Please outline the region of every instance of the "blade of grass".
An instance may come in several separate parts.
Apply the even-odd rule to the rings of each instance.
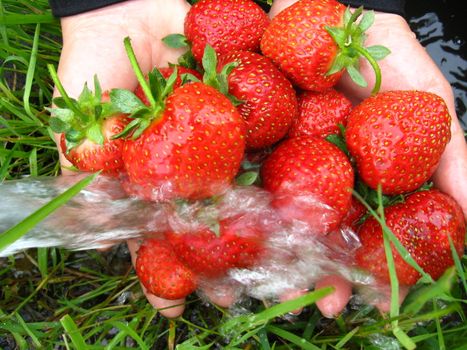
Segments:
[[[384,249],[390,278],[391,295],[390,308],[391,324],[393,333],[399,341],[406,349],[411,350],[415,349],[416,345],[406,333],[399,327],[398,318],[400,314],[399,291],[399,284],[393,255],[390,243],[390,239],[387,230],[383,229],[386,227],[381,187],[379,186],[377,193],[378,197],[378,208],[377,213],[379,217],[384,224],[384,226],[382,225]]]
[[[110,322],[110,324],[121,331],[125,333],[137,342],[139,349],[144,350],[148,350],[149,348],[148,347],[141,337],[137,334],[135,330],[131,328],[127,325],[121,322],[116,321],[114,322]]]
[[[80,192],[84,188],[90,184],[96,177],[98,173],[87,176],[81,180],[70,188],[33,213],[16,225],[0,235],[0,251],[21,237],[41,221]]]
[[[440,320],[437,316],[435,319],[435,320],[438,338],[438,345],[440,350],[446,350],[446,345],[445,345],[443,333],[441,325]],[[433,307],[436,312],[438,309],[437,305],[435,300],[433,300]]]
[[[33,177],[37,177],[38,175],[38,164],[37,151],[37,147],[34,147],[31,151],[28,158],[29,160],[30,175]]]
[[[259,344],[260,344],[262,350],[271,350],[271,346],[270,346],[268,338],[266,329],[262,328],[258,333]]]
[[[270,325],[270,326],[265,327],[267,331],[276,335],[288,341],[302,349],[309,350],[320,350],[320,348],[313,344],[309,342],[305,339],[298,336],[292,333],[275,326]]]
[[[37,262],[39,270],[43,279],[47,278],[48,272],[48,253],[49,249],[47,248],[38,248],[37,251]]]
[[[324,297],[334,292],[334,287],[324,287],[294,299],[278,304],[266,309],[263,311],[250,317],[249,321],[251,325],[259,325],[264,324],[269,321],[275,318],[286,314],[293,311],[304,307],[314,303]]]
[[[77,350],[84,350],[88,349],[88,347],[76,324],[73,319],[68,315],[66,315],[60,319],[60,322],[66,333],[70,338]]]
[[[16,312],[15,316],[19,323],[31,339],[33,343],[37,348],[41,348],[42,346],[41,342],[39,340],[32,330],[31,330],[21,316],[17,313]]]
[[[31,91],[33,83],[37,60],[37,56],[39,43],[39,36],[41,31],[40,22],[36,26],[35,34],[34,35],[33,44],[30,57],[24,90],[23,98],[24,108],[26,112],[31,118],[34,121],[39,125],[42,126],[41,121],[37,119],[35,115],[32,111],[30,103],[30,99]]]
[[[12,162],[13,156],[15,152],[19,146],[19,144],[14,144],[13,148],[10,151],[3,160],[2,162],[2,166],[0,169],[0,183],[4,181],[8,175],[11,162]],[[2,248],[3,249],[0,243],[0,252]],[[1,242],[2,235],[1,237],[0,235],[0,242]]]
[[[306,324],[306,325],[303,332],[302,337],[308,340],[310,339],[321,316],[320,312],[316,309],[311,316]]]
[[[335,346],[336,349],[341,349],[359,330],[359,327],[355,327],[355,328],[346,334]]]
[[[0,24],[0,34],[2,38],[3,42],[6,46],[9,46],[8,34],[7,33],[6,26],[3,24]],[[5,17],[4,11],[4,7],[3,2],[4,1],[0,0],[0,23],[2,23],[4,20],[4,15]]]
[[[58,19],[54,17],[50,12],[45,14],[40,14],[36,15],[32,14],[17,14],[5,15],[2,17],[0,17],[0,25],[5,25],[9,26],[14,25],[35,24],[42,23],[53,23],[58,21]]]
[[[432,299],[443,295],[450,290],[456,273],[455,273],[454,267],[450,268],[433,284],[428,285],[421,288],[410,295],[410,303],[406,304],[403,308],[403,313],[414,315],[419,313],[422,308],[428,301]]]
[[[467,284],[464,269],[462,265],[461,261],[454,246],[454,244],[450,235],[448,237],[453,258],[457,273],[463,285],[465,293],[467,293]]]

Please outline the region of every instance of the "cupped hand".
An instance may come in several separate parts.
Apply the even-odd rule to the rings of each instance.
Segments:
[[[443,98],[446,103],[451,116],[451,139],[443,154],[439,165],[433,177],[433,181],[436,187],[455,198],[462,208],[466,219],[467,217],[467,166],[467,145],[465,141],[463,132],[456,113],[453,94],[451,86],[438,67],[417,39],[405,19],[398,15],[383,13],[376,13],[374,25],[368,31],[367,46],[382,45],[390,49],[391,53],[386,58],[379,62],[382,74],[382,83],[380,91],[401,90],[418,90],[432,92]],[[361,71],[369,83],[367,88],[360,88],[353,83],[348,75],[344,75],[339,85],[346,95],[352,98],[357,102],[369,96],[374,83],[374,75],[371,67],[366,62],[362,62]]]
[[[419,90],[432,92],[442,97],[447,105],[452,119],[451,128],[451,139],[444,152],[439,165],[433,177],[435,186],[454,197],[463,209],[464,215],[467,219],[467,182],[463,179],[467,178],[467,148],[462,129],[456,114],[453,94],[450,84],[418,40],[403,17],[393,14],[376,12],[374,25],[367,31],[365,46],[382,45],[388,48],[392,53],[379,62],[382,74],[382,83],[380,91],[399,90]],[[331,316],[340,313],[349,299],[350,282],[340,279],[326,277],[315,285],[319,287],[331,285],[335,287],[335,292],[319,302],[318,307],[324,315]],[[338,88],[346,94],[354,103],[358,103],[365,98],[369,97],[375,81],[373,69],[367,62],[362,61],[361,72],[369,85],[365,88],[358,87],[346,73],[339,83]],[[271,18],[298,0],[275,0],[269,14]],[[389,301],[382,300],[375,305],[383,312],[387,312],[389,308]],[[407,293],[407,288],[402,288],[400,302]]]
[[[160,0],[134,0],[123,2],[81,14],[62,18],[61,21],[63,44],[58,71],[59,78],[68,94],[72,97],[78,97],[86,81],[91,88],[93,82],[94,74],[98,76],[102,89],[123,88],[133,90],[137,85],[137,81],[124,48],[123,41],[124,37],[130,37],[137,58],[143,72],[148,72],[155,66],[167,66],[168,62],[176,63],[178,57],[182,51],[168,48],[160,41],[164,36],[174,33],[183,33],[183,20],[190,6],[185,1],[179,0],[164,1]],[[149,294],[143,288],[149,302],[163,314],[168,317],[177,317],[184,311],[184,300],[165,300]],[[128,245],[134,261],[138,245],[136,241],[129,241]],[[63,174],[73,174],[65,168],[71,164],[61,155],[61,163],[63,167]]]

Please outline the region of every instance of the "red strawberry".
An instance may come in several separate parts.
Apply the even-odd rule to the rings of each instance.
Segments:
[[[333,89],[329,89],[323,92],[302,91],[298,96],[298,116],[293,122],[288,134],[289,137],[304,136],[315,136],[324,138],[332,134],[340,134],[339,124],[345,126],[349,114],[352,108],[352,103],[341,93]]]
[[[266,13],[254,1],[248,0],[202,0],[195,3],[189,11],[185,19],[185,26],[184,30],[186,38],[190,42],[193,55],[198,62],[201,62],[206,44],[211,45],[220,56],[236,50],[258,51],[261,37],[266,27],[269,23],[269,19]]]
[[[450,138],[450,116],[445,103],[442,98],[432,93],[417,91],[392,91],[378,94],[365,100],[353,110],[349,116],[346,133],[346,140],[350,153],[355,157],[359,173],[363,181],[375,190],[381,184],[383,193],[393,195],[412,191],[418,188],[431,177]]]
[[[326,233],[337,228],[348,211],[351,203],[351,191],[354,179],[353,170],[349,161],[344,153],[336,146],[323,139],[312,137],[302,137],[289,139],[281,143],[263,164],[262,171],[262,178],[264,187],[275,195],[273,204],[279,211],[284,218],[290,220],[297,219],[305,222],[318,232]]]
[[[297,113],[297,100],[295,91],[291,84],[269,59],[254,52],[242,51],[236,51],[220,58],[219,70],[228,62],[235,62],[239,65],[234,68],[228,77],[229,93],[242,102],[237,108],[246,121],[247,129],[246,146],[250,149],[258,149],[272,145],[284,137]]]
[[[130,182],[155,200],[176,198],[197,199],[210,197],[226,189],[230,184],[239,169],[245,147],[245,126],[242,118],[230,101],[215,89],[202,83],[197,82],[186,84],[174,90],[165,103],[165,108],[142,133],[138,138],[127,140],[123,152],[123,158]]]
[[[195,274],[180,261],[175,253],[169,243],[164,240],[152,238],[144,240],[137,253],[137,257],[135,267],[137,275],[140,281],[150,293],[162,298],[172,300],[183,298],[192,293],[196,288],[196,281]]]
[[[65,91],[61,88],[62,97],[54,99],[57,108],[50,108],[51,113],[50,124],[53,131],[60,134],[60,148],[64,155],[78,170],[88,172],[96,172],[101,170],[105,175],[118,175],[123,169],[122,152],[124,140],[111,138],[123,131],[129,121],[125,114],[120,113],[115,110],[109,101],[109,96],[108,92],[102,93],[98,80],[94,78],[95,92],[91,93],[86,84],[77,100],[70,100]],[[57,86],[59,85],[58,78],[53,74]]]
[[[263,230],[256,225],[252,225],[249,214],[224,219],[219,221],[219,231],[217,234],[207,227],[194,232],[184,232],[180,233],[168,232],[166,236],[172,245],[174,250],[181,260],[195,272],[200,275],[207,277],[219,277],[226,274],[229,269],[234,268],[246,268],[251,267],[258,262],[264,251],[263,243],[265,236]]]
[[[261,40],[261,49],[264,55],[271,58],[295,85],[305,90],[322,91],[335,85],[340,78],[345,67],[354,81],[365,87],[366,83],[358,72],[359,52],[362,52],[365,36],[364,32],[373,21],[371,12],[366,13],[359,25],[353,23],[363,11],[360,9],[356,10],[354,16],[348,14],[344,17],[345,6],[334,0],[300,0],[282,11],[272,19]],[[368,48],[367,53],[377,60],[386,56],[390,51],[381,47]],[[375,89],[379,89],[380,81],[380,75],[377,71]],[[348,23],[344,23],[344,18],[348,18]]]
[[[385,219],[387,225],[422,269],[434,279],[439,278],[446,269],[454,264],[448,237],[451,238],[458,255],[463,255],[466,226],[461,208],[451,197],[437,190],[427,190],[408,195],[405,202],[385,208]],[[360,228],[359,234],[362,246],[357,250],[356,257],[357,264],[370,272],[376,277],[386,282],[390,281],[383,244],[382,228],[374,217],[369,217]],[[399,282],[405,285],[414,285],[421,275],[401,258],[393,246],[392,250]]]
[[[105,175],[119,175],[123,169],[122,152],[124,141],[123,139],[112,139],[112,136],[116,135],[123,131],[130,120],[125,115],[119,114],[108,118],[101,122],[101,132],[103,136],[103,143],[97,143],[88,138],[84,138],[78,143],[70,148],[67,145],[66,133],[61,134],[60,145],[61,149],[66,159],[70,161],[75,167],[81,171],[88,172],[95,172],[102,170]]]
[[[182,74],[190,74],[194,76],[200,80],[202,80],[202,75],[197,71],[193,69],[188,68],[181,66],[176,66],[177,72],[177,78],[175,82],[173,87],[174,89],[182,85]],[[149,102],[140,84],[139,84],[134,92],[137,97],[146,105],[149,105]],[[162,76],[166,79],[168,79],[175,69],[174,65],[169,67],[163,67],[158,69]]]

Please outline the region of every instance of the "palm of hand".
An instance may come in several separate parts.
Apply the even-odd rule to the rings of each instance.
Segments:
[[[62,27],[64,43],[59,66],[59,76],[67,92],[72,96],[77,96],[81,90],[85,81],[92,87],[93,76],[97,75],[104,90],[117,87],[131,89],[135,88],[137,81],[123,46],[123,39],[127,36],[131,38],[133,47],[143,72],[147,72],[155,66],[166,66],[168,62],[175,62],[180,54],[179,50],[170,49],[164,46],[160,39],[170,33],[183,33],[183,20],[189,7],[185,1],[172,1],[168,4],[160,1],[137,0],[115,5],[62,19]]]

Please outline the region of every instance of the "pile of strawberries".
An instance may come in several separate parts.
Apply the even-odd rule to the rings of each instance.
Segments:
[[[458,255],[463,253],[466,223],[459,205],[449,196],[435,189],[422,189],[435,171],[450,136],[450,118],[444,101],[434,94],[421,91],[401,91],[377,92],[381,79],[377,70],[374,94],[356,106],[334,88],[345,70],[360,85],[366,84],[357,69],[362,49],[374,62],[388,55],[388,50],[380,47],[363,48],[365,33],[373,20],[369,11],[358,24],[361,8],[352,13],[335,0],[300,0],[270,20],[263,9],[250,0],[200,0],[192,7],[185,20],[185,39],[175,35],[166,42],[185,41],[191,48],[182,61],[195,63],[190,68],[179,64],[153,70],[134,92],[118,89],[103,94],[96,79],[94,94],[86,86],[77,101],[62,97],[55,100],[56,108],[52,109],[51,128],[61,134],[61,150],[78,170],[119,176],[128,194],[148,200],[168,203],[177,217],[187,203],[202,203],[195,216],[199,224],[178,226],[143,242],[138,253],[136,269],[141,282],[152,294],[169,299],[182,298],[196,290],[200,279],[224,277],[232,268],[251,268],[268,258],[268,219],[288,226],[300,222],[306,226],[306,234],[323,237],[349,226],[358,233],[361,244],[355,255],[355,264],[383,281],[389,281],[380,220],[368,212],[377,191],[382,192],[389,204],[384,209],[384,222],[422,269],[436,280],[453,262],[450,239]],[[269,195],[268,209],[248,212],[235,210],[236,203],[226,210],[223,196],[235,186],[256,186]],[[421,275],[393,249],[398,279],[401,284],[413,285]],[[142,76],[131,49],[130,40],[125,40],[125,46],[138,76]],[[358,192],[366,200],[367,208],[354,198],[352,191]]]

